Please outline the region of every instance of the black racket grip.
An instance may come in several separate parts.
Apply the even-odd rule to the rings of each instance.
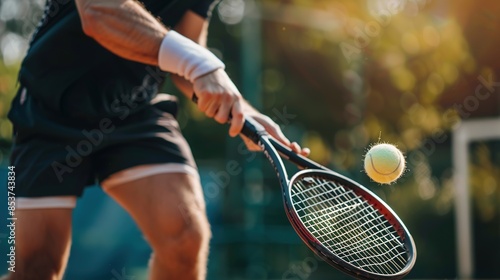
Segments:
[[[245,119],[243,127],[241,132],[240,133],[244,135],[250,139],[256,144],[258,145],[259,144],[260,136],[266,134],[268,134],[267,133],[264,127],[259,123],[252,118],[248,116]],[[198,98],[194,92],[192,96],[192,100],[196,105],[198,102]],[[229,116],[229,120],[228,123],[230,123],[232,117],[230,112]]]

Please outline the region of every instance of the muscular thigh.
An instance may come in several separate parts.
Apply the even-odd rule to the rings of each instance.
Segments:
[[[16,212],[15,242],[16,248],[16,271],[11,279],[61,279],[68,258],[71,241],[71,214],[72,210],[68,208],[61,208],[59,209],[18,209]]]
[[[165,236],[170,237],[174,237],[182,233],[187,227],[196,226],[199,221],[205,222],[206,218],[205,207],[202,191],[198,178],[192,175],[184,173],[164,173],[150,176],[108,188],[103,184],[104,190],[128,211],[143,231],[150,242],[155,242],[155,240],[162,240]]]

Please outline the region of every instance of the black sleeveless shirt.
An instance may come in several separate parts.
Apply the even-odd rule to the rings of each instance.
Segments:
[[[100,45],[93,39],[84,34],[74,0],[47,0],[44,14],[32,38],[28,52],[22,63],[19,75],[19,79],[22,87],[26,88],[27,93],[49,109],[71,118],[84,119],[96,119],[106,116],[112,117],[117,114],[119,106],[130,106],[130,111],[139,110],[153,98],[166,75],[156,67],[127,60],[117,56]],[[167,26],[173,28],[179,21],[188,9],[206,18],[210,16],[214,0],[143,0],[144,7]]]

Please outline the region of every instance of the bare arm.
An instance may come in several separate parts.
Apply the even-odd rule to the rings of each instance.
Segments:
[[[151,65],[158,65],[158,54],[161,43],[168,31],[163,25],[141,6],[138,2],[131,0],[76,0],[77,8],[81,18],[83,29],[86,35],[93,38],[108,50],[121,57],[130,60]]]
[[[113,53],[123,58],[145,64],[157,66],[160,48],[169,31],[152,15],[137,2],[133,0],[75,0],[85,34],[94,39],[104,47]],[[269,118],[257,112],[246,103],[236,87],[223,69],[219,68],[202,76],[193,79],[193,84],[182,77],[173,75],[176,86],[189,97],[195,91],[199,98],[198,108],[208,116],[221,123],[227,123],[229,114],[233,115],[229,132],[232,137],[238,135],[242,128],[245,114],[253,115],[271,134],[297,152],[307,155],[308,149],[303,150],[295,143],[291,143],[281,132],[278,126]],[[208,24],[204,19],[191,12],[187,12],[176,28],[178,32],[203,46],[206,46],[206,36]],[[209,56],[213,54],[204,54]]]
[[[146,64],[158,66],[158,53],[161,42],[167,33],[167,29],[159,22],[137,2],[132,0],[76,0],[77,7],[81,18],[83,29],[86,35],[93,38],[108,50],[123,58]],[[208,27],[208,21],[193,12],[188,11],[177,25],[175,30],[186,37],[205,47]],[[172,79],[174,83],[189,99],[193,92],[192,84],[184,78],[177,75],[172,75]]]
[[[159,60],[161,53],[160,47],[168,55],[174,55],[170,57],[163,57],[168,65],[164,66],[172,73],[182,73],[183,78],[174,78],[176,84],[184,93],[190,97],[192,92],[196,92],[199,98],[198,108],[209,117],[221,123],[227,122],[229,113],[232,112],[233,120],[230,131],[231,136],[237,135],[243,126],[242,96],[224,71],[216,62],[216,70],[196,77],[191,80],[189,76],[193,67],[200,66],[203,72],[207,65],[214,65],[208,52],[194,57],[194,62],[183,60],[179,69],[179,63],[176,59],[186,59],[182,52],[182,48],[189,47],[192,55],[193,49],[199,48],[193,52],[203,53],[195,41],[205,44],[207,24],[205,20],[191,12],[186,13],[177,27],[179,31],[189,36],[192,40],[181,38],[172,33],[173,37],[167,36],[168,30],[137,2],[133,0],[75,0],[85,34],[94,39],[105,48],[122,58],[150,65],[161,66]],[[161,47],[163,43],[170,38],[171,49]],[[184,78],[189,79],[193,84],[192,88]],[[201,56],[206,55],[206,60]]]

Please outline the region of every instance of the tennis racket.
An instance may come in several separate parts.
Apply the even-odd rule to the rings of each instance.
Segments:
[[[386,203],[360,184],[309,159],[297,154],[270,136],[260,124],[247,116],[241,133],[263,148],[264,153],[274,169],[280,182],[286,215],[297,233],[308,247],[326,262],[343,272],[360,279],[400,279],[410,272],[416,260],[416,249],[412,236],[398,216]],[[305,169],[298,172],[290,178],[283,163],[282,157]],[[197,101],[193,95],[193,101]]]

